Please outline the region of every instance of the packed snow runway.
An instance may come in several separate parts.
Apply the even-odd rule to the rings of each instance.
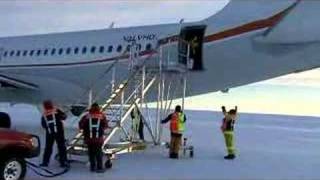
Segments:
[[[320,166],[320,119],[313,117],[303,117],[272,115],[250,114],[240,114],[236,126],[236,141],[238,152],[238,157],[232,161],[227,161],[223,159],[225,152],[225,147],[223,137],[220,131],[220,126],[222,115],[220,112],[197,111],[185,111],[188,118],[186,137],[188,137],[195,148],[195,157],[192,159],[185,157],[179,160],[172,160],[167,158],[167,150],[163,147],[151,147],[143,152],[139,152],[117,156],[114,167],[103,174],[90,173],[86,165],[77,163],[72,164],[70,172],[54,179],[157,179],[295,179],[299,180],[304,179],[320,179],[320,171],[317,170]],[[13,108],[3,108],[0,110],[8,110],[13,119],[13,124],[16,129],[33,133],[37,132],[41,132],[39,126],[31,127],[39,124],[40,115],[37,110],[28,106],[26,107],[18,105]],[[27,179],[46,179],[39,177],[28,170]],[[57,162],[51,161],[51,168],[55,170],[59,170]],[[166,128],[164,140],[168,140],[168,133]],[[38,163],[39,159],[32,160]]]

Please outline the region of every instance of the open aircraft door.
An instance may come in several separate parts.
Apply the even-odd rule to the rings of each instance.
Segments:
[[[203,70],[203,42],[206,26],[204,25],[199,25],[195,26],[187,26],[182,28],[180,34],[180,38],[178,48],[179,46],[179,54],[188,54],[188,47],[185,42],[187,42],[190,46],[189,58],[189,62],[187,62],[187,60],[186,56],[179,56],[179,62],[183,64],[188,64],[189,69],[192,70]]]

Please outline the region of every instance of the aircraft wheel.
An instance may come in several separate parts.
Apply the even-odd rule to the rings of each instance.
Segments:
[[[6,113],[2,112],[0,112],[0,128],[10,128],[11,126],[11,120],[10,116]]]

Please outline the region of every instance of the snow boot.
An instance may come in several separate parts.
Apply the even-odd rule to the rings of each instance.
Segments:
[[[226,156],[223,158],[227,160],[231,160],[235,159],[235,155],[234,154],[230,154]]]
[[[98,169],[97,168],[96,173],[103,173],[107,170],[103,169]]]
[[[169,158],[174,159],[178,159],[179,158],[178,154],[174,153],[171,153],[169,157]]]

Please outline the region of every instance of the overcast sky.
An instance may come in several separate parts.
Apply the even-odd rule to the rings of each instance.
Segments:
[[[78,0],[69,1],[57,0],[22,0],[18,1],[8,0],[0,0],[0,19],[1,25],[0,32],[0,36],[10,36],[30,34],[71,31],[107,28],[113,21],[117,27],[132,26],[151,24],[168,23],[177,23],[182,17],[187,21],[195,21],[203,19],[215,13],[226,5],[229,0],[164,0],[160,1],[148,0],[141,1],[137,0],[124,1],[114,0],[103,0],[90,1]]]
[[[214,14],[225,6],[229,0],[164,0],[160,1],[148,0],[141,1],[135,0],[119,1],[121,0],[101,0],[97,1],[87,0],[75,0],[71,1],[61,0],[0,0],[0,37],[21,35],[84,30],[108,28],[111,23],[115,21],[115,27],[121,27],[165,23],[174,23],[178,22],[183,18],[187,21],[195,21],[204,19]],[[217,94],[211,94],[194,98],[189,101],[189,107],[196,107],[208,109],[219,109],[221,104],[228,102],[231,104],[237,104],[241,106],[243,111],[252,112],[259,112],[264,111],[268,112],[294,114],[305,114],[320,115],[318,112],[318,104],[320,97],[318,99],[314,97],[320,89],[320,70],[309,71],[309,72],[286,76],[259,83],[253,86],[260,85],[259,93],[254,96],[250,96],[256,89],[250,86],[237,90],[232,91],[228,96]],[[290,90],[277,90],[274,85],[288,86]],[[294,104],[300,104],[306,111],[297,110]],[[261,106],[261,102],[264,102],[264,107]],[[283,93],[285,93],[286,98],[283,98]],[[216,103],[211,103],[213,99]],[[291,101],[296,99],[296,102]]]

